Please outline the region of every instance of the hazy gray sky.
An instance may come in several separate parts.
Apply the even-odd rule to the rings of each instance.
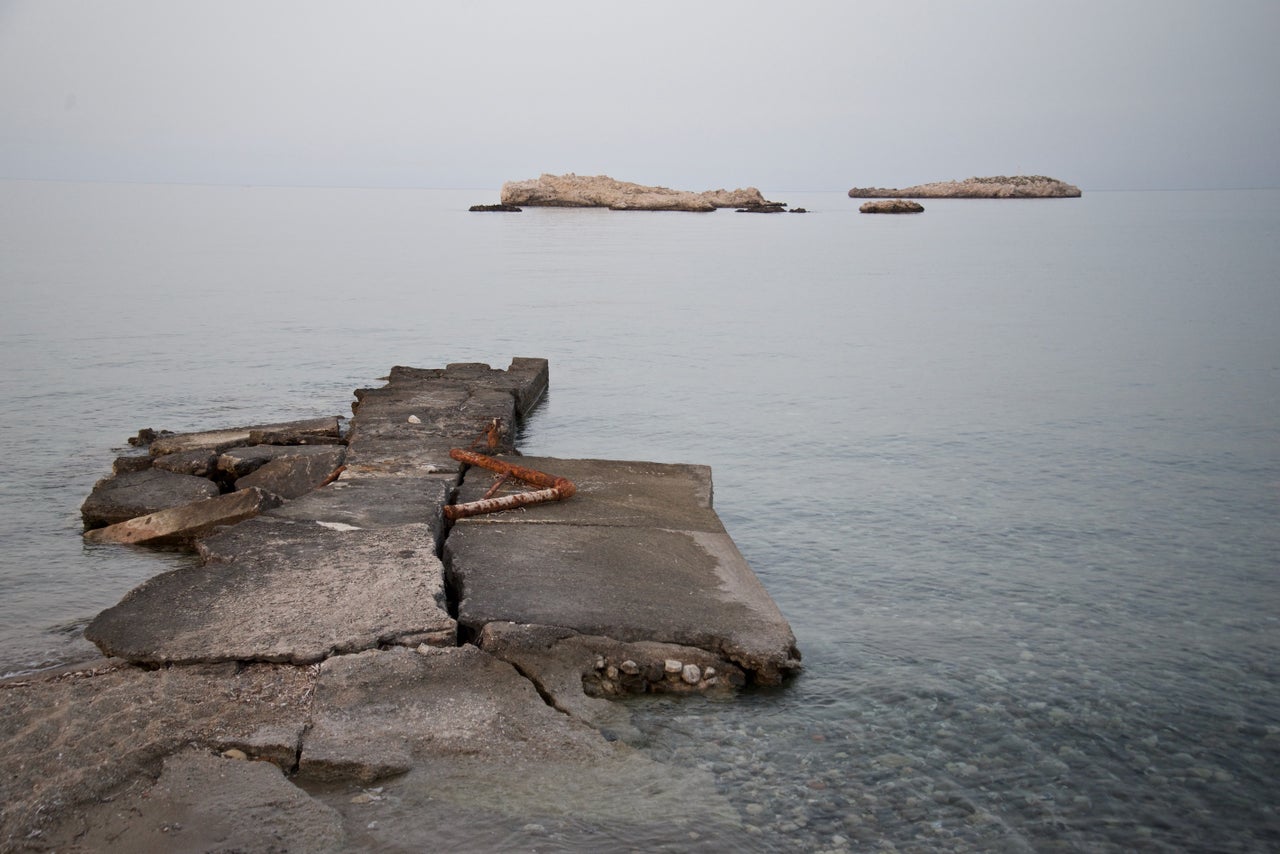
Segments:
[[[1028,0],[833,0],[822,2],[544,0],[540,2],[327,2],[323,0],[0,0],[0,177],[250,183],[497,188],[505,180],[572,171],[693,189],[754,184],[766,190],[842,189],[1019,172],[1050,174],[1091,189],[1280,186],[1280,0],[1119,0],[1071,2]]]

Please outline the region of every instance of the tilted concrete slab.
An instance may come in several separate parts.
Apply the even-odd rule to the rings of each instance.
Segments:
[[[791,629],[710,508],[710,482],[705,467],[607,461],[519,457],[519,465],[574,479],[581,489],[572,499],[462,520],[454,526],[444,546],[448,582],[458,602],[458,621],[469,633],[479,634],[487,624],[500,621],[560,627],[628,642],[655,641],[705,649],[737,665],[763,684],[775,684],[799,666],[799,655]],[[492,472],[473,467],[465,475],[463,496],[483,492],[492,482]]]
[[[345,448],[338,446],[299,446],[325,450],[327,452],[315,455],[281,457],[267,462],[249,474],[235,480],[235,489],[240,490],[256,487],[287,500],[295,499],[311,492],[332,478],[345,457]]]
[[[316,523],[260,516],[203,541],[199,549],[207,564],[162,573],[130,592],[120,603],[96,616],[84,634],[106,654],[145,664],[233,661],[309,663],[386,644],[455,644],[455,625],[447,610],[441,565],[426,523],[343,531]]]
[[[156,469],[149,469],[110,476],[99,481],[81,507],[81,514],[86,528],[108,525],[219,495],[217,485],[203,478]]]
[[[84,536],[85,542],[100,543],[190,546],[198,539],[220,527],[234,525],[280,504],[279,496],[251,487],[241,491],[202,500],[139,517],[105,527],[87,531]]]
[[[338,437],[340,432],[339,417],[334,416],[295,421],[180,434],[164,434],[154,439],[150,446],[150,455],[159,456],[197,449],[207,449],[221,451],[235,446],[252,444],[254,438],[264,438],[269,435],[288,435],[297,439],[308,434],[317,437]]]

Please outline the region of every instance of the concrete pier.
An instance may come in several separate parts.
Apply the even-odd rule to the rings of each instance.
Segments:
[[[393,368],[384,387],[356,390],[343,468],[325,485],[199,540],[200,564],[157,575],[93,620],[85,633],[110,660],[0,684],[0,850],[22,850],[21,839],[43,846],[104,846],[104,839],[142,839],[145,823],[171,813],[191,814],[193,798],[206,818],[184,828],[192,850],[230,837],[217,807],[243,808],[245,786],[289,807],[257,816],[259,839],[306,839],[309,851],[377,845],[341,787],[391,785],[405,801],[439,802],[441,778],[452,792],[475,791],[469,809],[518,799],[530,809],[545,809],[570,796],[548,774],[569,775],[598,799],[629,800],[635,776],[665,778],[674,806],[697,794],[711,804],[708,782],[695,771],[655,766],[626,745],[627,712],[610,698],[637,692],[728,692],[748,683],[779,684],[800,665],[792,630],[736,548],[712,508],[711,472],[705,466],[519,457],[513,443],[517,424],[540,400],[549,382],[545,359],[515,359],[505,371],[468,363],[435,370]],[[569,499],[447,523],[444,506],[523,488],[451,458],[450,448],[467,447],[574,481],[578,491]],[[226,430],[165,439],[174,449],[235,455]],[[264,774],[243,758],[273,762],[281,773]],[[216,774],[220,783],[202,791],[198,778]]]

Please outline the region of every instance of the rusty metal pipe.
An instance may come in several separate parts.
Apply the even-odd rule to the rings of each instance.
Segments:
[[[548,488],[540,490],[518,493],[454,505],[448,505],[443,508],[445,516],[451,520],[455,520],[483,514],[562,499],[563,497],[557,488]]]
[[[450,449],[450,457],[461,462],[482,467],[501,474],[505,474],[535,486],[546,488],[554,488],[558,490],[561,498],[570,498],[576,491],[576,486],[568,479],[509,463],[484,455],[458,448]]]
[[[457,461],[484,468],[502,474],[504,480],[509,477],[543,488],[537,490],[494,498],[490,496],[501,481],[480,500],[456,505],[448,505],[443,508],[444,515],[451,520],[557,500],[567,499],[576,493],[576,486],[568,479],[509,463],[459,448],[450,449],[450,456]]]

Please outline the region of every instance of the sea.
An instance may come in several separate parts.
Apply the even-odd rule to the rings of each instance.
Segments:
[[[82,543],[79,505],[140,428],[192,430],[349,413],[353,389],[379,386],[390,368],[548,357],[551,390],[520,431],[525,454],[710,464],[718,515],[796,633],[805,669],[783,688],[747,690],[730,699],[651,697],[630,700],[638,752],[668,768],[702,773],[708,800],[639,820],[654,782],[635,787],[625,823],[607,801],[489,816],[484,827],[427,828],[401,814],[403,851],[425,835],[456,850],[603,851],[1278,851],[1280,836],[1280,190],[1087,192],[1065,200],[926,200],[923,215],[869,216],[842,192],[765,192],[808,213],[761,214],[528,209],[521,213],[468,213],[469,204],[496,202],[498,190],[332,189],[0,181],[0,675],[29,672],[93,656],[82,627],[136,585],[189,557]]]

